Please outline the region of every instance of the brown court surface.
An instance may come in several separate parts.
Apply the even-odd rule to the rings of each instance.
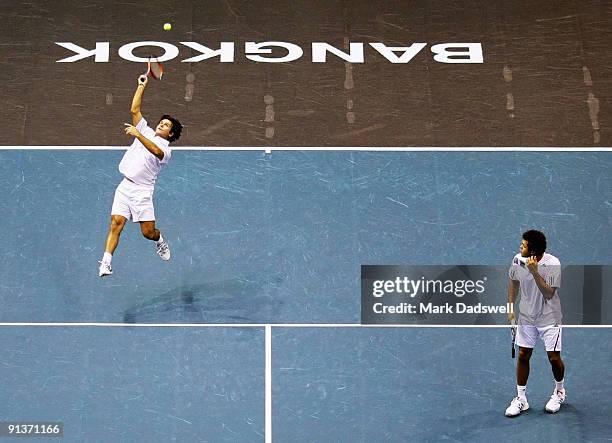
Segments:
[[[141,66],[118,57],[117,50],[126,43],[151,40],[172,43],[181,49],[178,57],[166,63],[165,79],[146,90],[143,112],[151,121],[166,112],[176,115],[186,126],[180,146],[522,146],[598,147],[610,145],[612,65],[609,52],[612,39],[612,3],[608,1],[427,1],[294,1],[288,2],[216,0],[206,2],[168,1],[129,2],[62,1],[54,2],[36,0],[3,4],[0,52],[0,103],[4,123],[2,145],[126,145],[126,139],[121,130]],[[297,44],[305,50],[301,60],[277,64],[252,62],[244,57],[244,41],[281,41]],[[429,47],[435,44],[454,42],[482,42],[484,64],[445,64],[434,61]],[[345,42],[365,42],[365,63],[348,64],[332,55],[325,64],[311,62],[311,42],[326,42],[342,49]],[[217,58],[197,63],[180,63],[194,53],[179,41],[195,41],[214,49],[224,40],[236,43],[234,63],[220,63]],[[109,62],[95,64],[92,57],[72,63],[56,63],[74,54],[53,42],[70,42],[89,49],[104,41],[110,42]],[[367,45],[378,41],[390,46],[406,46],[416,42],[428,43],[408,64],[392,64]],[[174,24],[171,32],[162,31],[165,21]],[[145,48],[136,55],[147,56]]]

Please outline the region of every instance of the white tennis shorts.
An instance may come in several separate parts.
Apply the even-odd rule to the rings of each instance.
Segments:
[[[534,348],[539,337],[544,342],[546,351],[562,351],[562,328],[560,325],[556,325],[541,327],[530,325],[523,325],[519,324],[517,327],[516,344],[521,347],[530,348]]]
[[[134,222],[147,221],[155,221],[153,201],[153,189],[144,187],[125,179],[119,184],[116,190],[111,211],[111,215],[120,215]]]

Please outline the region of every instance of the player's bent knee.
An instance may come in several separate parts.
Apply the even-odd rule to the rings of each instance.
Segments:
[[[556,363],[561,361],[561,357],[559,352],[550,353],[549,351],[548,356],[548,358],[551,363]]]
[[[117,217],[113,216],[111,219],[111,230],[115,231],[115,232],[119,231],[120,232],[123,228],[125,225],[125,219],[121,217]]]

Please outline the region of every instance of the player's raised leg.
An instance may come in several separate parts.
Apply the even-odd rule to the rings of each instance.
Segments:
[[[99,276],[102,277],[112,274],[112,268],[111,266],[112,256],[118,245],[120,236],[127,220],[127,218],[121,215],[111,215],[111,220],[105,246],[105,251],[99,267]]]
[[[163,237],[161,233],[155,226],[155,221],[141,221],[140,223],[141,231],[144,237],[148,239],[156,242],[157,254],[165,261],[169,260],[171,256],[169,246],[167,242]]]

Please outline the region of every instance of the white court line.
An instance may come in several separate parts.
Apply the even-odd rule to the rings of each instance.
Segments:
[[[417,324],[366,324],[352,323],[348,324],[286,323],[281,324],[271,323],[233,323],[227,324],[207,323],[136,323],[132,324],[124,323],[84,323],[36,322],[0,322],[0,327],[107,327],[146,328],[164,327],[169,328],[178,328],[182,327],[189,328],[276,328],[365,328],[507,328],[511,325],[439,325]],[[612,328],[612,325],[561,325],[565,328]]]
[[[265,443],[272,443],[272,339],[271,328],[268,324],[265,328],[265,433]]]
[[[612,152],[612,147],[267,147],[263,146],[259,147],[237,147],[215,146],[206,147],[196,146],[178,146],[171,149],[175,151],[293,151],[357,151],[380,152],[396,151],[417,152],[533,152]],[[90,151],[101,150],[126,150],[128,146],[50,146],[0,146],[0,151],[5,150],[84,150]]]

